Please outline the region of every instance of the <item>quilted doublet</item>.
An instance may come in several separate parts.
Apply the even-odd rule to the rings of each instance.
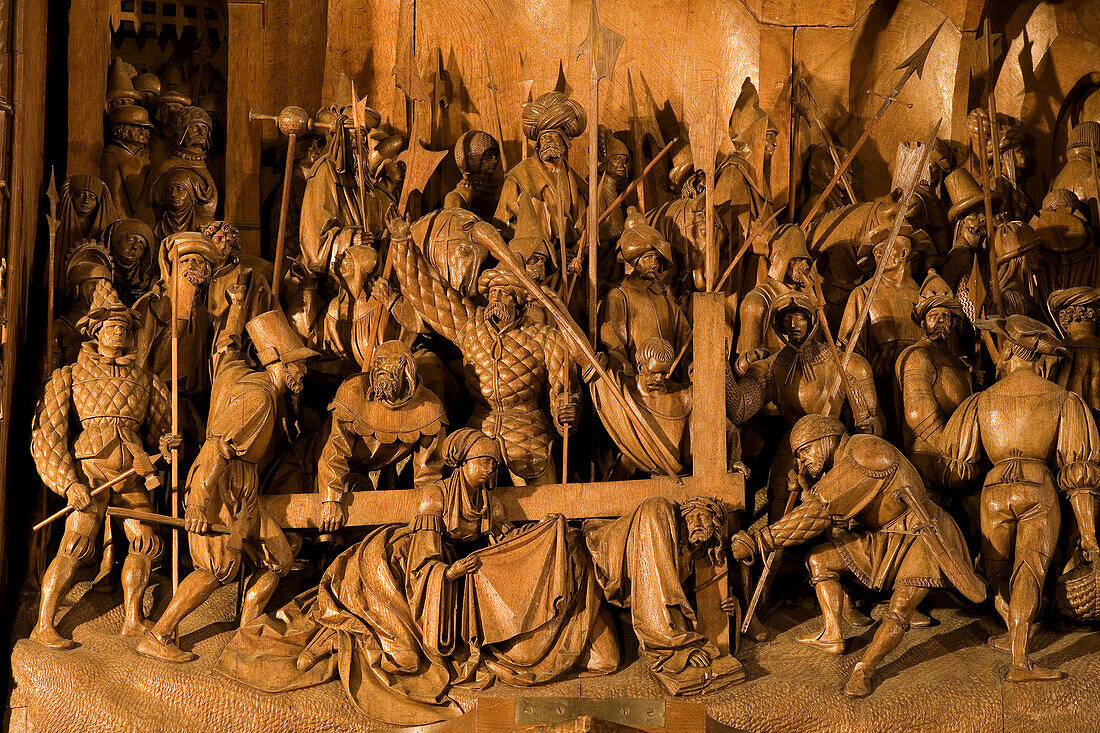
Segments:
[[[548,380],[542,345],[532,332],[524,327],[512,329],[501,334],[486,324],[483,311],[479,311],[460,331],[459,342],[467,364],[467,379],[471,368],[476,377],[477,387],[484,398],[497,409],[503,407],[530,406],[537,401]]]
[[[149,401],[149,375],[137,366],[104,365],[94,361],[76,363],[73,369],[72,401],[80,419],[95,417],[130,417],[140,423],[144,420]]]

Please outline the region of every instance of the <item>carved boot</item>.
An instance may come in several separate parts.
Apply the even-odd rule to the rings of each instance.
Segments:
[[[145,591],[147,587],[151,569],[151,558],[147,556],[131,553],[124,562],[122,572],[122,581],[124,597],[124,619],[120,632],[121,636],[136,638],[141,636],[151,628],[152,624],[145,618],[143,606]]]
[[[67,589],[77,565],[77,559],[67,555],[59,554],[51,563],[43,579],[38,623],[30,635],[30,639],[47,648],[58,650],[72,649],[77,646],[75,642],[59,634],[54,625],[54,620],[59,602]]]
[[[858,698],[867,696],[874,690],[871,682],[874,670],[870,665],[860,661],[855,666],[852,671],[848,680],[843,689],[843,693],[849,697]]]
[[[182,650],[169,638],[163,638],[151,632],[147,632],[137,646],[135,651],[144,656],[172,663],[185,663],[197,659],[197,655]]]
[[[1062,671],[1045,668],[1035,664],[1027,657],[1027,645],[1030,634],[1030,625],[1026,619],[1018,619],[1010,626],[1008,634],[1012,663],[1006,674],[1006,681],[1013,682],[1040,681],[1048,681],[1062,679],[1065,675]]]
[[[839,579],[821,579],[815,586],[815,591],[822,611],[823,625],[822,630],[812,636],[798,637],[798,641],[815,647],[831,654],[843,654],[845,645],[840,626],[841,610],[844,604],[844,594]]]

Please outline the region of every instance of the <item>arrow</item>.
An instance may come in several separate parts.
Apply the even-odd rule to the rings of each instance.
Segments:
[[[597,277],[598,217],[599,211],[597,163],[598,158],[599,94],[599,81],[604,78],[611,79],[618,55],[625,40],[623,36],[601,25],[599,21],[596,0],[591,0],[588,34],[576,52],[576,59],[587,53],[590,64],[590,111],[588,161],[589,165],[587,218],[588,250],[588,299],[590,340],[594,348],[598,344],[597,299]]]
[[[885,95],[882,103],[860,137],[856,142],[841,165],[836,171],[800,225],[802,230],[807,232],[809,224],[820,209],[829,194],[850,166],[856,155],[891,105],[897,101],[897,97],[908,81],[914,74],[921,77],[929,52],[946,20],[944,20],[930,36],[906,59],[894,69],[904,72],[892,89]]]
[[[867,319],[875,296],[884,276],[884,263],[889,260],[901,227],[904,222],[910,201],[921,178],[920,172],[928,163],[933,145],[942,122],[942,117],[934,126],[922,149],[921,161],[905,184],[900,201],[900,206],[886,241],[885,248],[877,266],[867,297],[860,311],[845,350],[841,366],[842,372],[846,369]],[[829,392],[827,403],[831,403],[841,385],[841,378],[839,373]],[[853,410],[857,407],[851,404]]]
[[[705,172],[706,239],[705,260],[704,265],[707,291],[712,293],[714,289],[718,258],[715,244],[713,195],[715,168],[715,159],[717,151],[717,108],[718,82],[716,79],[711,100],[706,113],[689,125],[689,136],[693,153],[693,159],[697,161],[696,166]]]

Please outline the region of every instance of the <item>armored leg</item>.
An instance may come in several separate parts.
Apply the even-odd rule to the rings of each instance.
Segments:
[[[873,688],[871,682],[874,671],[884,658],[898,646],[909,627],[912,616],[917,606],[926,596],[928,592],[927,588],[912,586],[898,586],[891,597],[888,608],[871,642],[860,661],[855,666],[848,681],[842,691],[850,697],[862,697],[870,694]]]

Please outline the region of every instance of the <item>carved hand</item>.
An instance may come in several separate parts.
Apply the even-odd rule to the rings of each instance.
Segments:
[[[389,280],[381,277],[374,281],[372,288],[372,296],[377,299],[385,303],[389,303],[393,299],[394,295],[393,287]]]
[[[689,664],[694,667],[701,668],[709,666],[711,661],[710,656],[703,649],[696,649],[689,652],[688,659]]]
[[[1081,549],[1084,560],[1089,563],[1096,563],[1100,558],[1100,546],[1095,539],[1089,540],[1085,540],[1083,539],[1081,543]]]
[[[563,435],[567,430],[571,431],[572,427],[576,422],[577,418],[577,405],[571,401],[565,403],[558,411],[557,421],[559,425],[559,432]]]
[[[724,613],[730,616],[734,616],[738,614],[740,610],[740,605],[738,599],[733,596],[729,596],[721,601],[720,608]]]
[[[480,558],[474,555],[470,555],[455,562],[449,566],[445,573],[446,580],[455,581],[477,570],[481,563]]]
[[[171,463],[173,450],[177,450],[183,445],[183,436],[179,434],[163,434],[159,440],[159,447],[160,453],[166,462]]]
[[[210,522],[206,519],[203,506],[199,503],[188,503],[185,512],[185,528],[188,533],[197,534],[204,534],[208,532],[210,528]]]
[[[730,542],[730,551],[735,560],[750,564],[754,561],[756,552],[756,546],[750,535],[743,531],[739,531],[732,536]]]
[[[765,359],[770,355],[766,348],[756,348],[738,356],[735,365],[735,371],[739,377],[744,376],[750,365],[758,361]]]
[[[248,292],[246,286],[238,282],[234,284],[227,289],[227,296],[230,303],[234,305],[238,305],[244,302]]]
[[[398,212],[396,206],[392,205],[387,210],[385,216],[386,223],[391,235],[391,239],[407,239],[410,235],[410,227],[407,221]]]
[[[319,528],[322,533],[331,533],[343,528],[347,520],[347,512],[342,502],[338,501],[323,501],[322,505]]]
[[[81,483],[77,482],[70,485],[66,492],[66,496],[69,504],[76,511],[83,511],[88,508],[91,503],[90,493],[88,487]]]
[[[583,247],[578,249],[577,255],[571,259],[568,265],[568,271],[575,275],[579,275],[583,273],[584,269],[586,251]]]

